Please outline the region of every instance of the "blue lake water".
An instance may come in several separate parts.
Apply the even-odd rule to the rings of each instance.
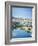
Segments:
[[[15,38],[23,38],[32,37],[31,34],[32,36],[32,32],[27,32],[23,30],[19,29],[14,29],[12,32],[12,37]]]

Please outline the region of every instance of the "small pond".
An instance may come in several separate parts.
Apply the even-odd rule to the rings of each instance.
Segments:
[[[28,32],[20,29],[14,29],[12,32],[12,38],[23,38],[32,37],[31,34],[32,36],[32,32]]]

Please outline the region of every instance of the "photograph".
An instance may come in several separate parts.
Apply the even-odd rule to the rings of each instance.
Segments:
[[[11,38],[31,38],[32,36],[32,7],[12,7],[11,11],[12,9],[11,14],[12,12],[11,17]]]
[[[28,43],[33,43],[37,42],[37,18],[36,20],[37,16],[37,3],[31,3],[25,2],[27,3],[23,2],[9,2],[9,1],[5,3],[5,44],[15,44]]]

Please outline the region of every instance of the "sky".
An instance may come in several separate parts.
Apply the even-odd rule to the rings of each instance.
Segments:
[[[12,16],[18,18],[25,18],[23,19],[27,18],[31,19],[32,17],[32,8],[28,7],[30,8],[25,8],[17,7],[13,7],[12,10]]]

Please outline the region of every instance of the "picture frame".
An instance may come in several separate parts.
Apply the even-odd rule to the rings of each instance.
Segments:
[[[15,44],[28,43],[33,43],[37,42],[37,4],[35,3],[21,2],[17,2],[7,1],[5,3],[5,44]],[[33,27],[33,32],[32,30],[33,33],[32,34],[33,38],[25,38],[27,39],[23,38],[25,39],[21,38],[22,39],[18,38],[20,39],[16,38],[18,39],[14,38],[13,39],[15,40],[11,40],[10,30],[11,30],[12,18],[11,18],[13,13],[12,12],[12,5],[13,7],[17,7],[26,8],[24,7],[28,8],[26,7],[30,8],[28,7],[33,8],[32,13],[32,23],[35,23],[31,25],[33,25],[32,29]],[[17,11],[18,11],[18,10],[17,9]],[[28,11],[28,10],[27,9],[27,11]],[[15,13],[14,12],[14,14],[15,14]],[[21,14],[21,13],[20,12],[20,14]],[[15,19],[15,21],[16,21],[16,20]],[[21,28],[21,27],[20,26],[20,28]]]

